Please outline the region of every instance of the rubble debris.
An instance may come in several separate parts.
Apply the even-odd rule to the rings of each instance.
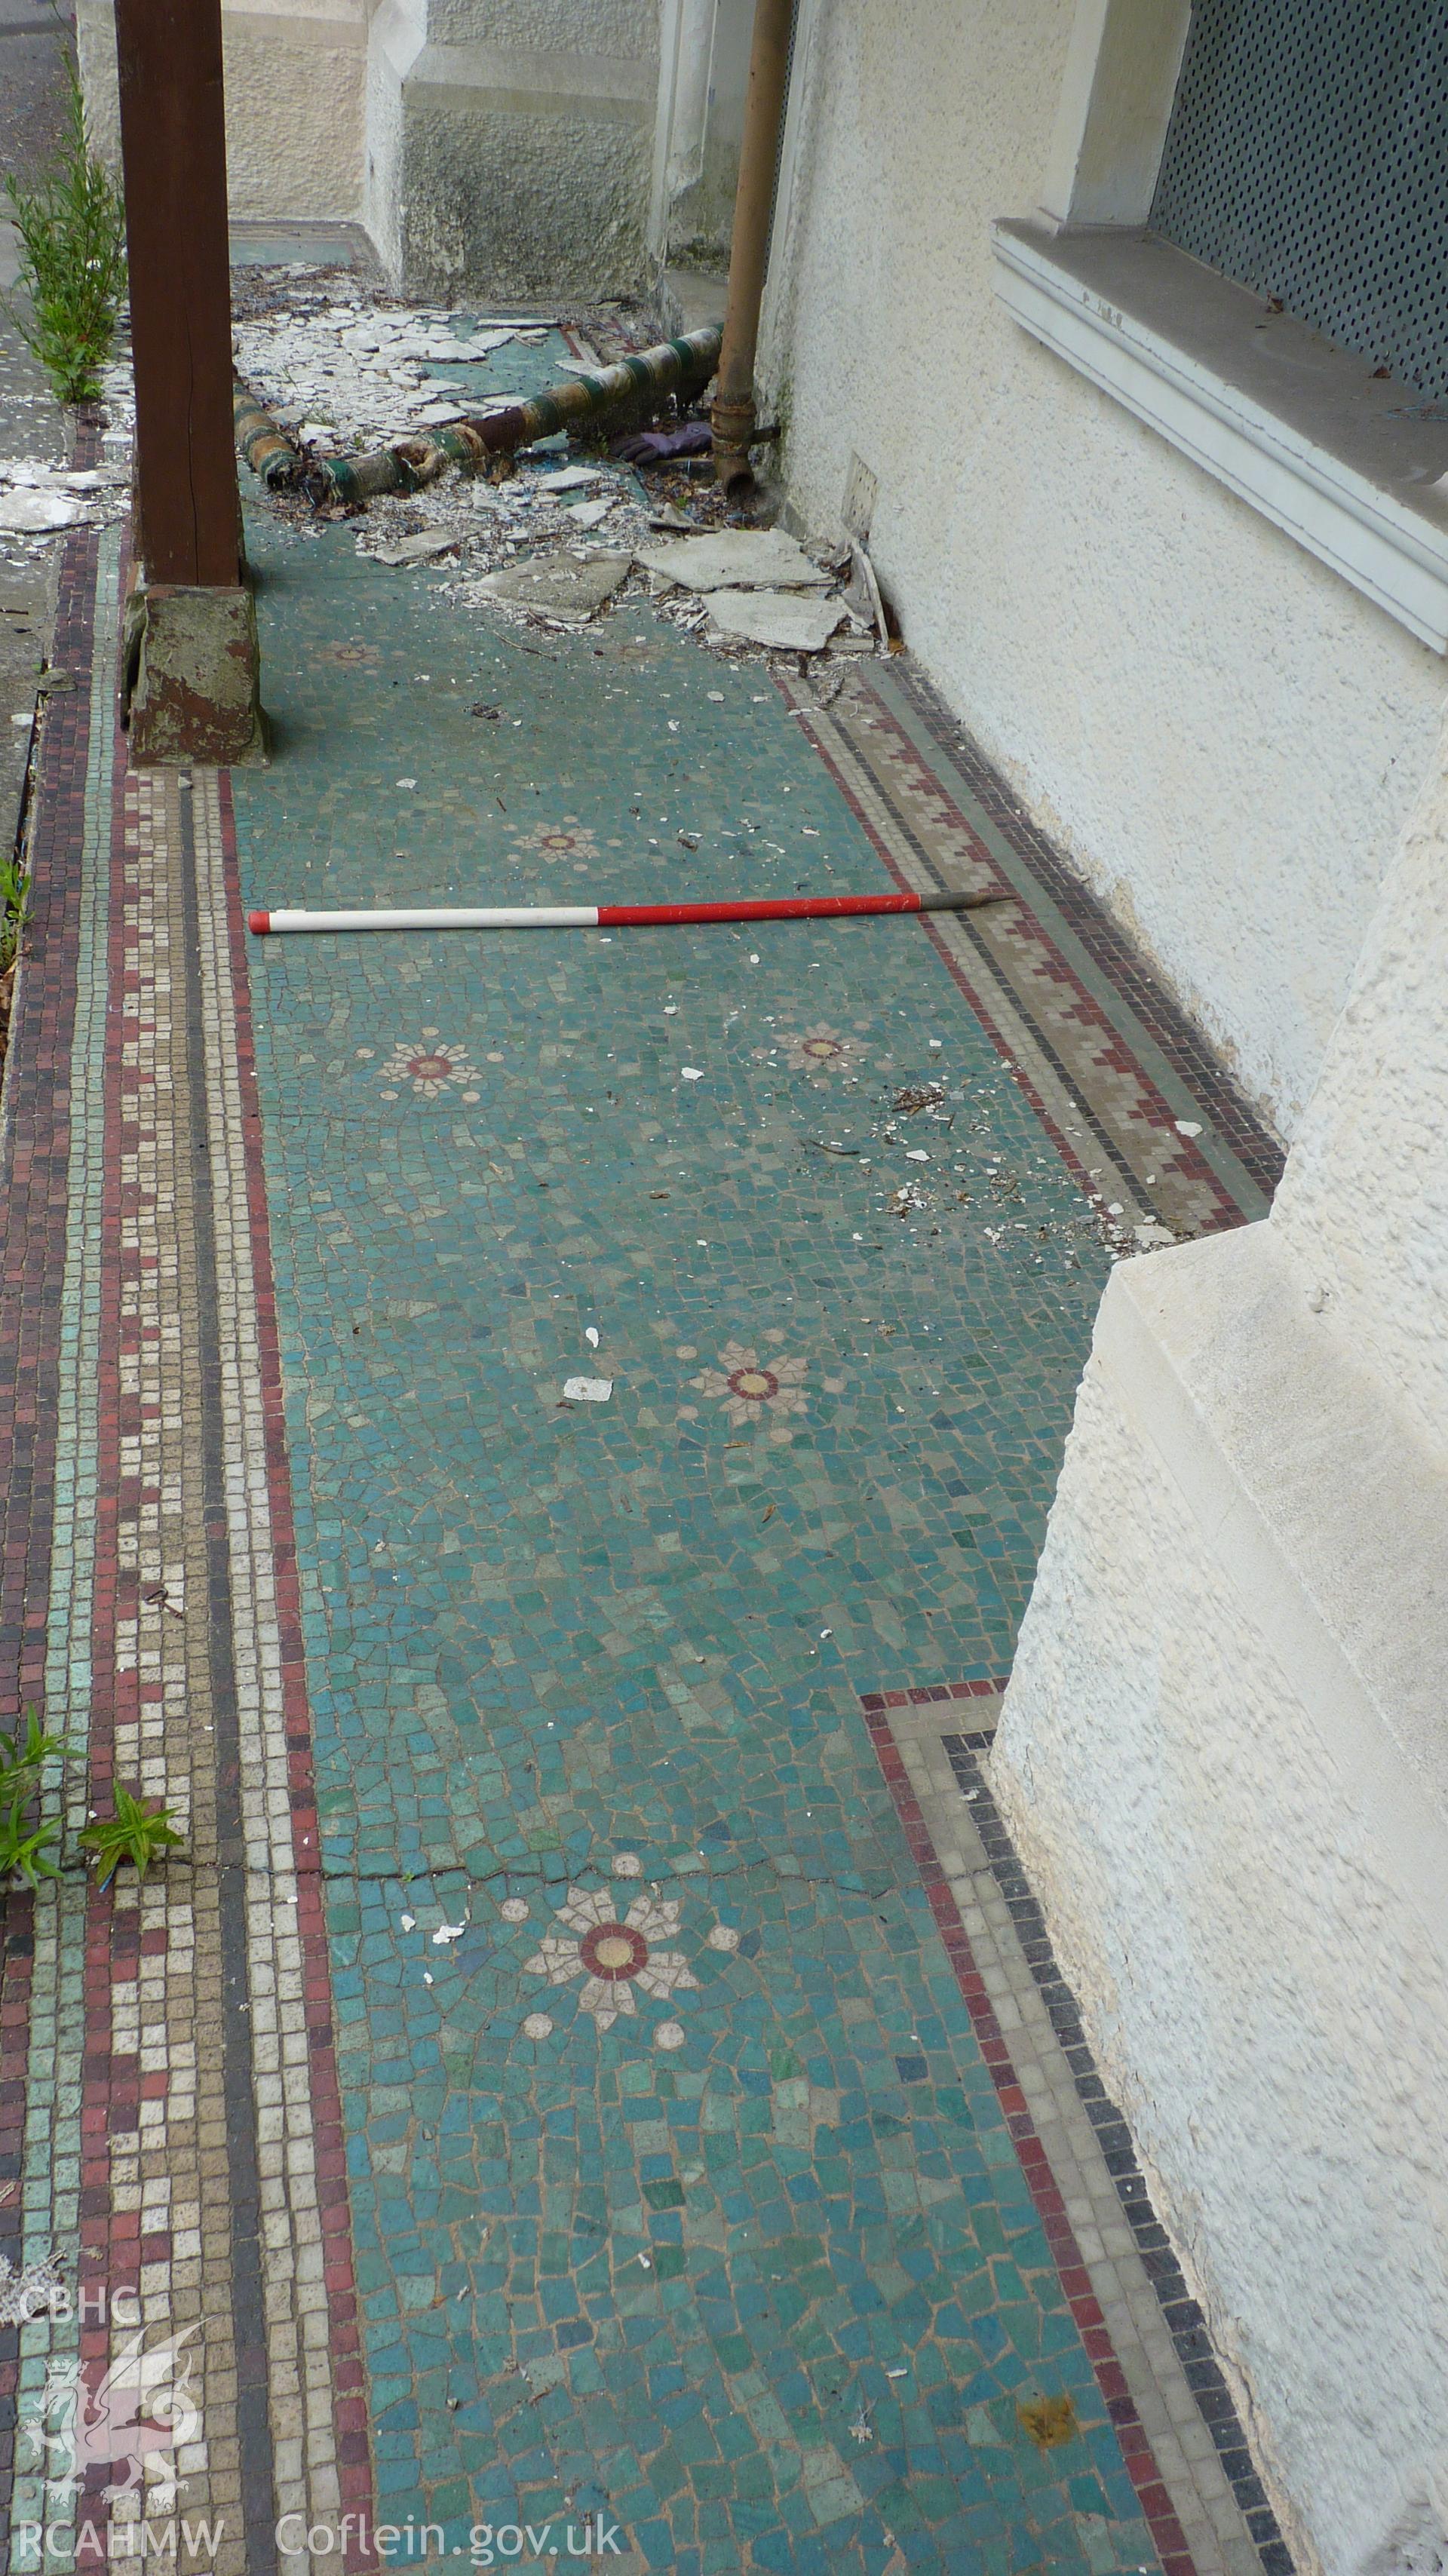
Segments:
[[[832,579],[786,531],[775,528],[726,530],[644,550],[638,558],[644,569],[694,591],[813,588],[828,588]]]
[[[714,634],[730,642],[745,640],[780,652],[813,653],[822,651],[849,612],[839,597],[820,599],[797,591],[716,589],[708,593],[708,608]]]
[[[471,586],[471,596],[504,601],[562,625],[580,627],[587,624],[628,577],[633,559],[626,553],[559,549],[488,573]]]
[[[367,558],[390,568],[410,567],[455,550],[460,541],[455,533],[443,530],[405,536],[395,542],[365,550]]]
[[[510,324],[444,331],[435,317],[412,310],[340,303],[324,291],[311,310],[298,303],[238,321],[234,342],[236,370],[279,427],[336,441],[341,420],[364,442],[411,435],[419,408],[460,390],[452,380],[429,370],[481,363],[515,336]]]
[[[613,1390],[613,1383],[611,1379],[580,1376],[571,1377],[564,1382],[563,1399],[569,1402],[582,1402],[602,1403],[610,1401]]]
[[[535,397],[506,401],[423,440],[403,439],[361,460],[336,456],[320,460],[308,480],[308,491],[319,506],[328,501],[354,502],[387,490],[413,490],[434,479],[452,462],[474,473],[490,458],[596,418],[630,400],[654,404],[676,391],[694,394],[707,382],[717,360],[720,334],[705,328],[637,352],[610,366],[597,368],[579,363],[579,371]]]
[[[578,526],[586,530],[599,526],[607,518],[617,505],[618,495],[611,495],[605,498],[594,498],[569,508],[568,514]]]
[[[847,608],[865,626],[873,625],[880,642],[888,647],[890,640],[890,630],[881,591],[868,554],[860,542],[852,536],[850,543],[852,578],[844,594]]]

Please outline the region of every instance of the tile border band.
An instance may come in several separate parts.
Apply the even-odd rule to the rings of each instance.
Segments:
[[[1011,2139],[1067,2301],[1161,2561],[1162,2576],[1197,2576],[1196,2566],[1115,2353],[1083,2259],[957,1905],[936,1852],[890,1724],[889,1706],[945,1704],[962,1699],[998,1696],[1005,1684],[998,1679],[892,1693],[860,1695],[860,1704],[884,1779],[892,1796],[940,1936],[970,2017],[981,2057],[993,2081]]]

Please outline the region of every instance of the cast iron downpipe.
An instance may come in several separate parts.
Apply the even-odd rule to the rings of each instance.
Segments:
[[[793,0],[756,0],[729,271],[726,315],[712,419],[715,479],[728,489],[751,480],[749,450],[756,424],[754,370],[781,125],[787,85]]]

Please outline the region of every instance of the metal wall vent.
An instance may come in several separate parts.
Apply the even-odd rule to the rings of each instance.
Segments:
[[[1196,0],[1149,227],[1208,264],[1282,305],[1335,342],[1430,396],[1448,397],[1448,8],[1443,0]]]

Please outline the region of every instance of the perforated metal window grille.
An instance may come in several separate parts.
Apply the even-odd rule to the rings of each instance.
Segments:
[[[1235,280],[1282,301],[1287,311],[1429,396],[1448,397],[1448,0],[1196,0],[1150,221],[1151,228]]]

